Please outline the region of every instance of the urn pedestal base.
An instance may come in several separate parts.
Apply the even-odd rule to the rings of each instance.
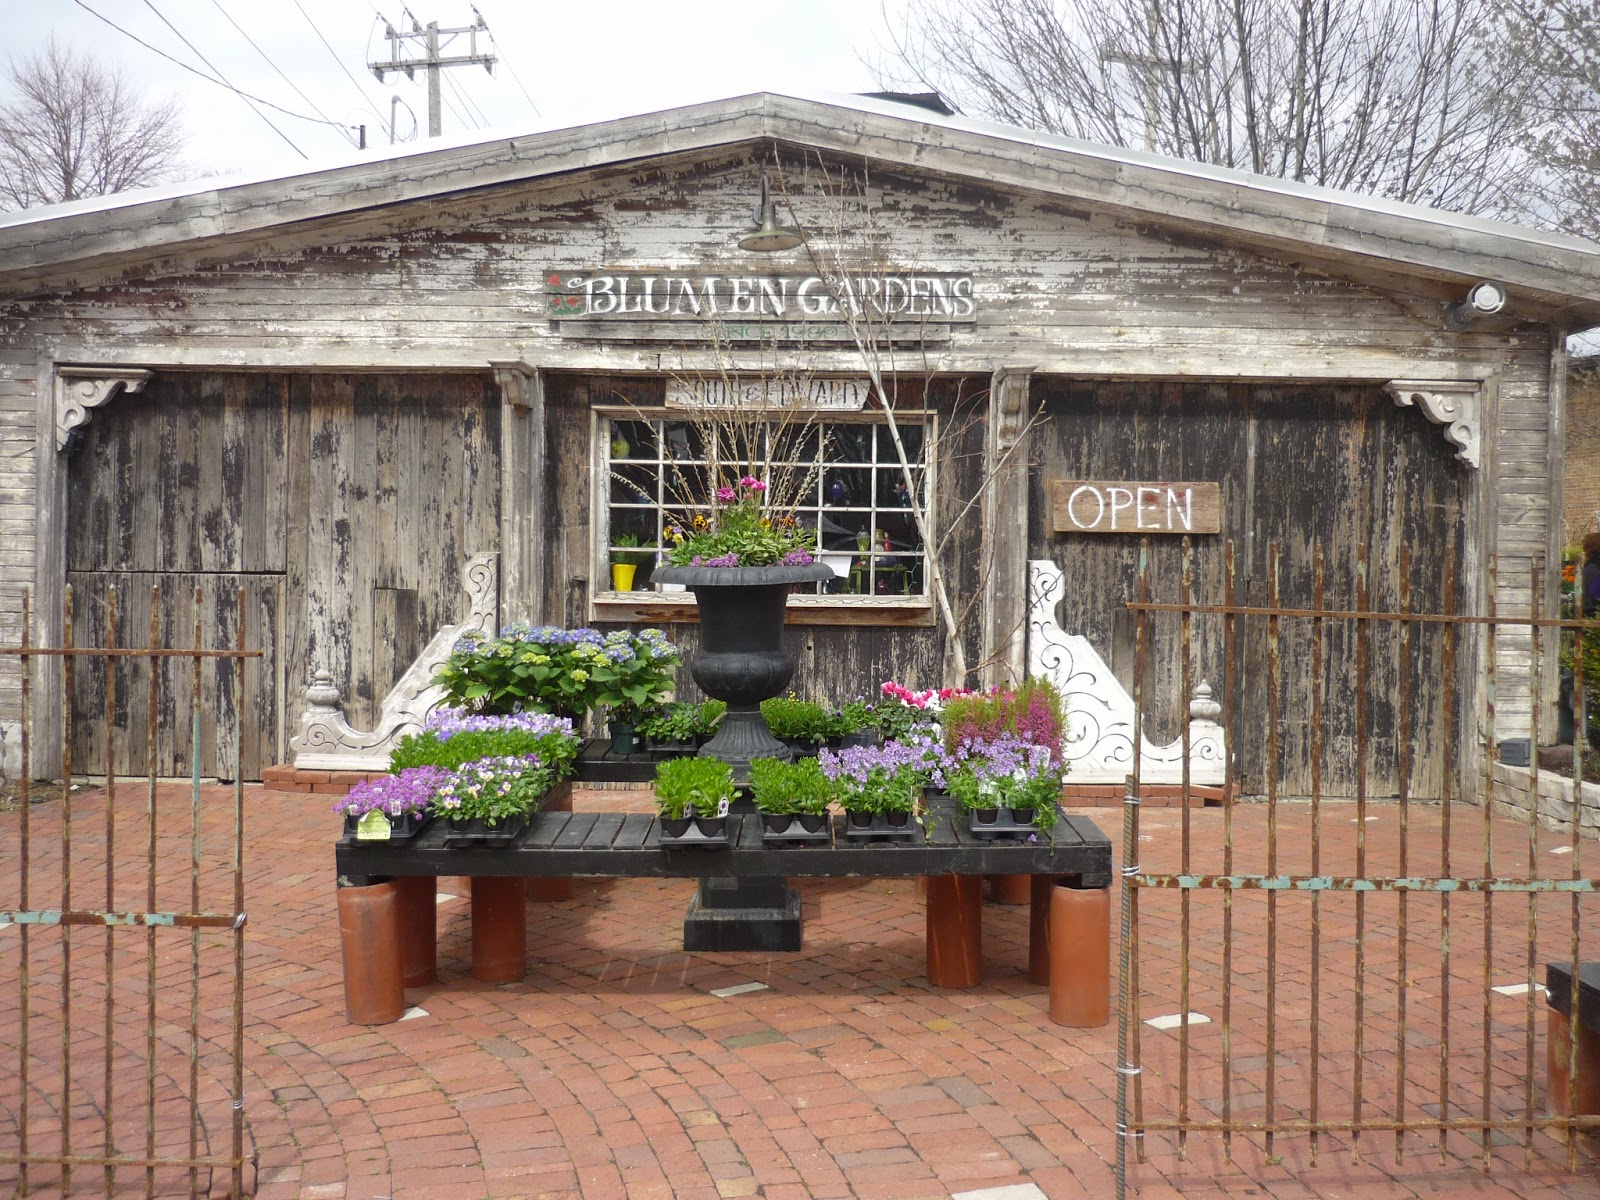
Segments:
[[[688,951],[800,951],[802,939],[802,907],[799,895],[782,877],[710,878],[701,879],[698,890],[687,911],[684,924],[684,949]]]

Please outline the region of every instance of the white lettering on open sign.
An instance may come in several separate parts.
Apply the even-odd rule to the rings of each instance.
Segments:
[[[1054,501],[1053,528],[1058,532],[1150,534],[1188,534],[1220,532],[1220,487],[1214,482],[1189,483],[1057,480],[1053,482]]]

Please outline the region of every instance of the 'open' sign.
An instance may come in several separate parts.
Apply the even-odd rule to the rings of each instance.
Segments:
[[[1053,527],[1056,532],[1151,534],[1212,534],[1220,532],[1220,486],[1213,482],[1149,482],[1058,480],[1053,481]]]

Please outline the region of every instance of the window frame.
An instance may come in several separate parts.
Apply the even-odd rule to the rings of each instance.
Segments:
[[[699,619],[694,593],[620,592],[610,590],[610,441],[614,421],[664,420],[683,416],[683,410],[658,406],[602,405],[591,406],[589,436],[591,472],[589,538],[590,567],[589,620],[626,623],[693,623]],[[788,623],[799,625],[857,625],[932,626],[937,624],[931,591],[911,596],[848,594],[826,595],[791,595],[788,599]],[[897,421],[924,427],[923,464],[929,538],[925,539],[924,562],[931,556],[936,539],[937,456],[929,452],[937,443],[939,413],[931,408],[896,410]],[[843,412],[833,409],[797,410],[820,423],[854,423],[885,427],[888,421],[875,412]],[[927,584],[927,571],[924,565],[924,588]]]

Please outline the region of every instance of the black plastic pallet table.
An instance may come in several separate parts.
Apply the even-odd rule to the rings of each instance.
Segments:
[[[1031,842],[976,838],[967,827],[965,815],[941,803],[926,813],[924,838],[903,842],[859,842],[845,837],[843,816],[831,818],[831,844],[803,846],[763,843],[759,814],[729,814],[727,848],[662,847],[658,819],[651,813],[543,812],[535,815],[520,838],[508,847],[453,849],[444,845],[445,831],[437,822],[405,846],[349,841],[336,842],[336,864],[341,886],[356,886],[406,876],[467,876],[475,879],[600,877],[693,878],[710,881],[771,880],[782,886],[785,877],[870,878],[895,877],[969,877],[970,886],[931,888],[927,910],[930,982],[938,986],[971,986],[976,947],[970,943],[961,949],[969,965],[962,983],[941,982],[950,973],[933,960],[950,938],[975,943],[981,923],[978,876],[1027,875],[1035,877],[1030,943],[1030,976],[1041,982],[1038,964],[1050,954],[1049,895],[1053,885],[1107,892],[1113,879],[1110,838],[1086,817],[1063,813],[1050,836]],[[799,902],[790,888],[781,886],[792,900],[773,894],[774,906]],[[714,924],[715,912],[701,911],[698,919]],[[799,949],[796,944],[768,946],[764,949]],[[724,948],[703,943],[687,949]],[[703,887],[697,905],[710,893]]]

